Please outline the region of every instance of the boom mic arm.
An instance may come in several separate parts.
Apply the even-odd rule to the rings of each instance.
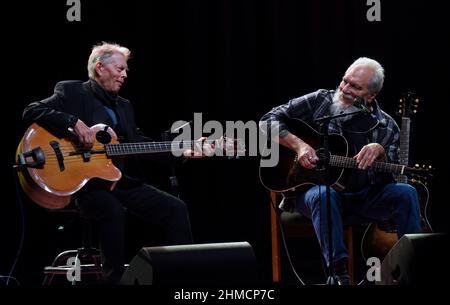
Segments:
[[[362,110],[366,113],[371,113],[370,109],[368,108],[366,100],[362,97],[356,97],[354,100],[353,105],[358,108]]]

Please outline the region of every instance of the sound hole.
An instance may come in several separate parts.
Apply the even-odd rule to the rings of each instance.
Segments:
[[[107,144],[110,143],[112,138],[110,134],[107,132],[103,130],[101,130],[96,133],[96,137],[97,141],[103,144]]]

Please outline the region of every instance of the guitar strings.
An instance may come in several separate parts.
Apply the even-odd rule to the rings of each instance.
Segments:
[[[142,148],[146,148],[146,146],[155,146],[152,148],[156,148],[159,144],[152,142],[152,144],[142,143],[111,144],[106,144],[114,150],[120,151],[125,150],[131,148],[137,149]],[[171,145],[167,144],[159,148],[166,150],[172,150],[174,145],[184,143],[188,143],[193,144],[188,147],[183,147],[183,149],[189,148],[198,147],[198,146],[194,144],[204,144],[204,143],[199,142],[179,141],[177,142],[171,142]],[[70,145],[60,145],[59,148],[63,153],[67,153],[73,152],[77,152],[76,146]],[[97,149],[101,150],[105,150],[105,146],[101,145],[99,146],[95,146],[91,149],[93,150]],[[55,153],[53,149],[43,149],[44,153],[50,154]],[[119,146],[113,146],[117,144]],[[69,149],[69,152],[67,150],[65,149]]]
[[[124,152],[128,148],[135,148],[133,149],[145,148],[145,146],[154,146],[161,145],[158,143],[166,143],[164,142],[152,142],[150,143],[126,143],[122,144],[118,143],[117,149],[112,149],[112,153],[119,153]],[[71,153],[76,153],[78,152],[73,145],[69,145],[60,145],[59,148],[61,151],[63,157],[72,157]],[[204,144],[204,142],[196,141],[175,141],[171,142],[170,149],[171,151],[173,149],[173,145],[184,143],[190,143],[189,147],[182,147],[185,148],[192,148],[199,147],[194,144]],[[44,149],[43,152],[49,157],[53,157],[53,156],[57,158],[53,149]],[[101,145],[97,145],[90,150],[104,150],[105,146]],[[166,145],[160,148],[165,151],[169,151],[169,144],[164,144]],[[215,140],[205,141],[206,142],[214,142]],[[115,146],[111,146],[109,147],[115,148]],[[115,144],[107,144],[110,145],[117,145]]]
[[[126,148],[132,148],[153,147],[159,146],[162,147],[168,147],[172,148],[172,146],[176,145],[185,144],[189,144],[189,147],[193,147],[197,144],[215,144],[219,146],[230,144],[220,139],[210,140],[207,139],[202,141],[194,140],[173,141],[169,142],[165,141],[166,142],[147,142],[125,143],[114,143],[97,145],[104,149],[107,144],[109,147]],[[72,149],[76,147],[76,146],[70,143],[65,144],[61,144],[58,146],[61,150],[67,148]],[[233,144],[235,141],[239,142],[238,140],[233,140]],[[187,146],[183,148],[188,148]]]
[[[119,142],[115,143],[103,144],[99,144],[101,147],[106,146],[115,146],[115,145],[124,147],[131,146],[171,146],[174,144],[185,144],[183,143],[198,144],[204,143],[213,144],[218,144],[215,142],[220,142],[225,143],[224,141],[220,140],[206,140],[202,141],[192,140],[184,140],[182,141],[172,141],[166,142],[168,141],[158,142],[144,142],[122,143]],[[75,147],[75,145],[71,143],[64,143],[57,146],[61,148],[65,148],[69,147],[71,148]]]
[[[83,160],[64,160],[64,164],[78,163]],[[102,158],[91,158],[90,162],[104,160],[108,160],[110,159]],[[60,163],[56,160],[50,160],[45,164],[57,164]],[[84,162],[80,162],[83,163],[84,165]]]

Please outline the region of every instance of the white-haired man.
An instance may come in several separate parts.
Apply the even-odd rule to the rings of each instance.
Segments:
[[[364,101],[364,106],[369,115],[352,115],[331,120],[328,126],[329,133],[337,133],[345,136],[358,166],[358,170],[353,170],[347,178],[344,190],[331,189],[331,199],[333,262],[333,268],[340,284],[349,284],[349,277],[346,269],[348,253],[343,240],[343,224],[354,215],[376,220],[393,220],[397,227],[398,236],[408,233],[420,232],[420,209],[416,190],[408,184],[395,183],[392,175],[379,174],[369,170],[375,159],[393,163],[399,163],[399,129],[396,123],[388,114],[381,110],[375,98],[383,86],[384,78],[384,69],[378,62],[370,58],[362,57],[353,62],[347,70],[336,90],[320,90],[291,100],[285,104],[274,108],[262,117],[261,121],[279,129],[279,135],[275,140],[296,152],[299,164],[304,168],[311,169],[319,166],[319,158],[315,150],[301,135],[290,132],[289,123],[293,118],[300,119],[312,127],[319,128],[315,120],[324,116],[359,110],[354,104],[361,97]],[[295,209],[312,220],[316,234],[320,243],[325,261],[329,266],[327,209],[326,200],[326,189],[324,185],[318,185],[298,193],[295,202]]]
[[[117,44],[103,43],[93,47],[88,63],[89,80],[85,82],[79,81],[64,81],[57,84],[51,97],[32,103],[25,108],[23,118],[27,123],[36,122],[58,136],[65,136],[74,131],[80,142],[88,147],[93,145],[95,135],[89,127],[102,122],[114,130],[121,142],[141,142],[147,140],[136,124],[131,103],[118,95],[127,75],[130,50]],[[144,179],[137,157],[114,162],[122,170],[122,177],[114,191],[96,187],[93,183],[80,190],[78,203],[82,213],[98,222],[100,243],[102,252],[102,265],[105,283],[110,284],[118,284],[122,275],[124,266],[125,210],[141,218],[147,223],[162,227],[165,234],[165,245],[192,243],[192,238],[188,210],[184,202],[179,199],[152,186],[143,183]]]

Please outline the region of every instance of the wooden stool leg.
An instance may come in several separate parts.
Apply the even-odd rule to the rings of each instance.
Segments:
[[[270,215],[271,223],[271,235],[272,245],[271,243],[272,249],[272,274],[273,282],[280,282],[281,278],[281,271],[280,250],[279,229],[276,209],[277,199],[276,193],[272,192],[271,193]]]
[[[345,241],[347,248],[349,257],[348,258],[348,266],[347,266],[350,279],[350,283],[353,284],[354,282],[354,257],[353,240],[353,236],[352,227],[349,227],[345,229]]]

